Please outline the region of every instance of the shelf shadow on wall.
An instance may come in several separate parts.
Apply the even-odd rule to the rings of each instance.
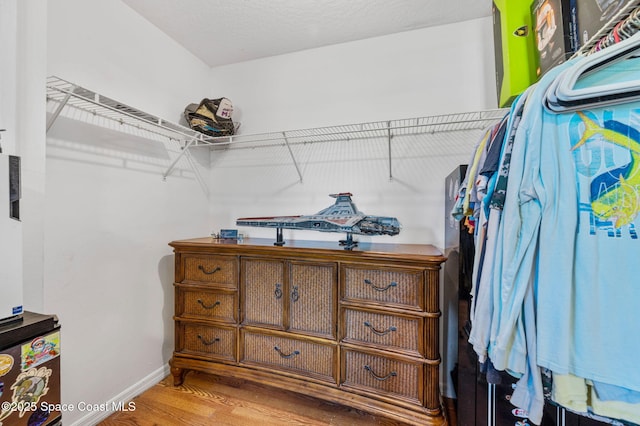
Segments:
[[[162,176],[172,162],[181,152],[180,142],[160,136],[150,134],[143,130],[129,129],[125,132],[118,128],[119,124],[114,122],[91,122],[81,121],[76,118],[69,118],[61,115],[56,120],[47,135],[47,157],[92,164],[99,166],[125,169]],[[169,178],[178,177],[191,180],[196,180],[195,173],[188,162],[183,158],[178,162]],[[196,168],[205,161],[196,161]]]

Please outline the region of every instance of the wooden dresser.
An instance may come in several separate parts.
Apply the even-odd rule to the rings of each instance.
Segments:
[[[427,245],[362,244],[352,251],[343,250],[336,242],[288,241],[285,246],[276,247],[270,239],[223,240],[200,238],[171,242],[175,255],[175,349],[170,368],[176,385],[181,385],[186,371],[193,370],[245,379],[317,397],[411,424],[430,425],[445,425],[439,391],[439,270],[444,258],[435,247]]]

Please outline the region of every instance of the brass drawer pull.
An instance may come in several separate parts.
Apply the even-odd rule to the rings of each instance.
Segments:
[[[394,326],[389,327],[387,330],[382,331],[378,330],[369,323],[370,322],[365,321],[364,324],[366,327],[370,328],[373,333],[380,336],[388,334],[390,332],[394,332],[398,329]]]
[[[212,271],[207,271],[203,265],[198,265],[198,269],[202,271],[204,274],[211,275],[221,270],[221,268],[220,266],[216,266]]]
[[[282,298],[283,294],[281,287],[282,285],[278,283],[275,284],[275,289],[274,294],[276,299],[278,299]]]
[[[291,298],[293,302],[295,302],[299,300],[298,286],[294,286],[291,294]]]
[[[397,376],[397,372],[393,371],[386,376],[380,376],[375,373],[370,366],[366,365],[364,365],[364,369],[368,371],[373,378],[379,381],[385,381],[390,378],[393,377]]]
[[[276,346],[275,345],[274,350],[278,352],[278,353],[282,358],[286,358],[288,359],[300,354],[301,353],[297,350],[296,350],[289,354],[284,354],[278,346]]]
[[[197,337],[204,345],[209,346],[214,344],[215,343],[220,341],[220,338],[217,337],[212,340],[213,341],[208,341],[200,335],[197,335]]]
[[[216,302],[210,305],[206,305],[201,299],[197,299],[197,303],[199,303],[203,308],[208,310],[211,309],[212,309],[221,304],[221,302],[220,301],[216,301]]]
[[[385,291],[392,287],[396,287],[397,285],[397,283],[395,282],[391,282],[388,286],[384,287],[377,287],[373,284],[371,280],[367,279],[364,279],[364,283],[371,286],[374,290],[379,291]]]

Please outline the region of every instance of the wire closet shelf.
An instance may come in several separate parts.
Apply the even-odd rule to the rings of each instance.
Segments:
[[[256,134],[242,135],[236,135],[217,139],[217,146],[224,146],[230,149],[244,149],[251,148],[342,141],[383,138],[391,139],[398,136],[407,136],[431,133],[461,131],[485,128],[491,125],[504,116],[507,110],[501,109],[491,110],[402,119],[322,127]]]
[[[179,125],[142,111],[88,89],[51,75],[47,78],[46,89],[46,95],[47,101],[58,105],[47,122],[48,131],[65,107],[87,112],[95,116],[114,121],[122,125],[144,130],[156,135],[163,136],[176,141],[194,141],[198,144],[209,144],[213,138],[193,130],[185,126]]]
[[[47,101],[56,105],[47,123],[47,131],[65,108],[77,109],[118,123],[125,127],[139,129],[177,141],[181,144],[182,151],[163,175],[164,179],[168,176],[182,156],[192,148],[205,146],[218,149],[248,149],[286,146],[301,180],[302,178],[292,147],[298,144],[344,141],[383,138],[387,140],[390,147],[393,137],[483,129],[494,124],[506,114],[507,109],[501,109],[372,122],[255,134],[214,137],[205,135],[180,124],[173,123],[57,77],[53,76],[47,79]],[[391,149],[389,149],[389,162],[391,162]]]

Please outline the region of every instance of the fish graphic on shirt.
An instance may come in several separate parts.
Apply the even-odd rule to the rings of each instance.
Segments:
[[[630,162],[622,166],[604,173],[594,178],[591,183],[591,207],[593,212],[599,219],[612,222],[615,229],[632,223],[640,211],[640,198],[636,188],[640,188],[640,132],[634,128],[615,120],[604,120],[604,128],[581,112],[576,112],[584,123],[585,128],[581,138],[572,148],[572,151],[582,146],[595,136],[600,135],[604,141],[627,149],[631,158]]]

